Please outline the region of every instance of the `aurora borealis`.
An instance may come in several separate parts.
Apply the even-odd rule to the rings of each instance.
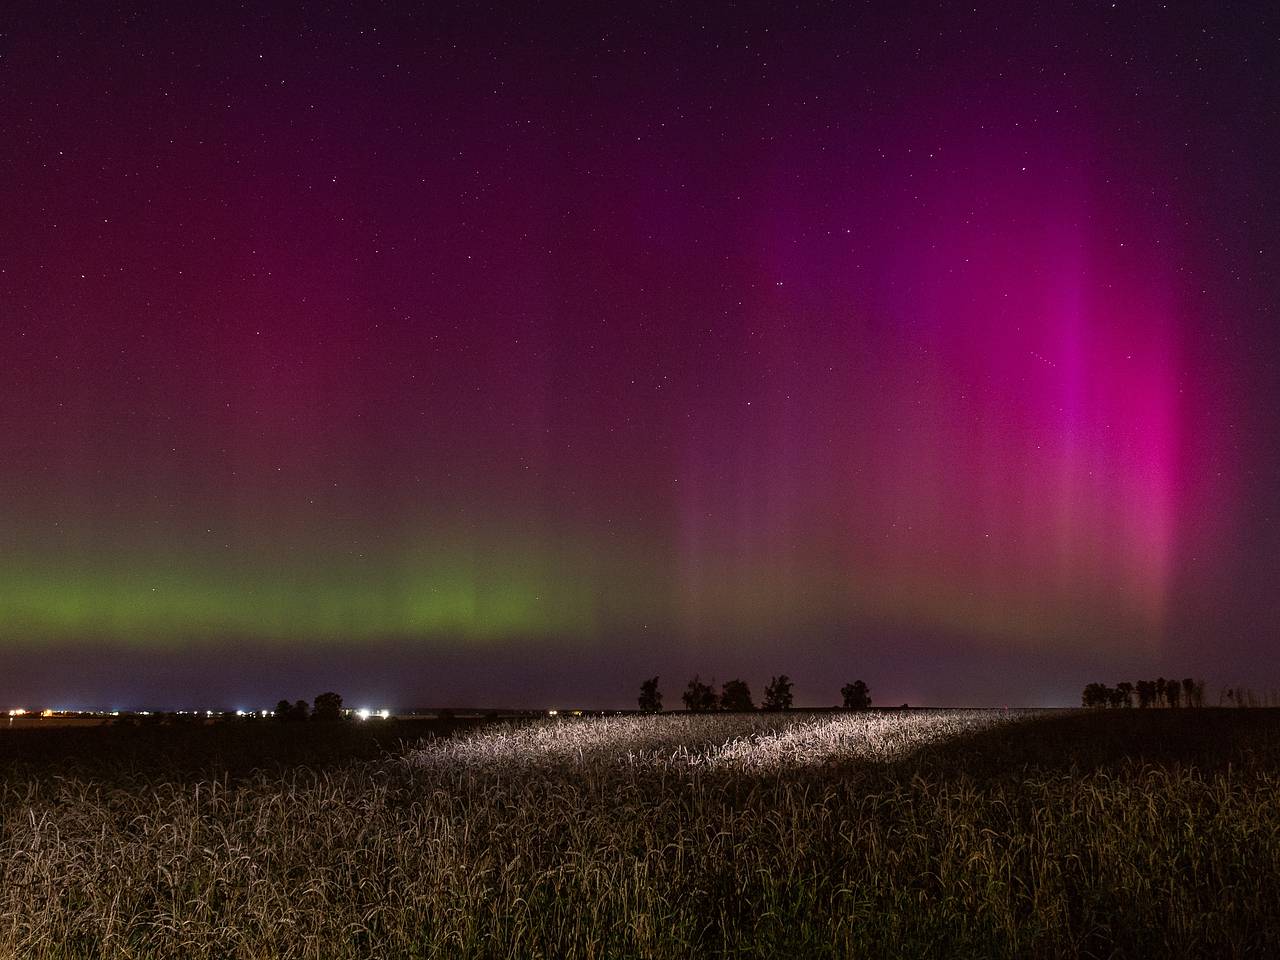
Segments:
[[[882,702],[1065,704],[1088,678],[1159,672],[1278,687],[1276,356],[1276,19],[1254,9],[1108,4],[795,8],[421,7],[107,11],[90,5],[6,11],[0,29],[3,206],[0,225],[0,696],[72,704],[225,702],[328,687],[381,702],[627,705],[641,676],[661,673],[670,700],[687,675],[795,676],[799,702],[835,703],[840,683],[865,675]]]

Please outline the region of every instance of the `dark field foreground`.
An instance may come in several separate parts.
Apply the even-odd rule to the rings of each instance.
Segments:
[[[1015,719],[993,712],[890,712],[582,720],[484,728],[249,723],[217,727],[0,732],[0,956],[29,957],[958,957],[1280,957],[1280,712],[1203,709],[1065,714]],[[450,733],[411,747],[398,741],[436,732]]]

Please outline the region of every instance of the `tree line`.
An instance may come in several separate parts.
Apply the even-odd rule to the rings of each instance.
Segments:
[[[1133,707],[1146,708],[1165,705],[1174,708],[1181,706],[1200,707],[1204,705],[1204,681],[1187,678],[1179,680],[1160,677],[1155,680],[1123,681],[1113,687],[1097,682],[1087,684],[1082,691],[1082,706],[1090,708],[1118,708]]]
[[[734,711],[751,711],[757,709],[748,682],[738,679],[726,680],[717,692],[714,680],[705,681],[696,673],[680,696],[686,710],[693,712]],[[771,677],[765,689],[763,700],[758,709],[769,711],[779,711],[791,709],[793,705],[793,682],[786,674]],[[870,689],[864,681],[856,680],[840,688],[845,709],[866,709],[872,705]],[[638,703],[643,712],[657,713],[663,710],[663,697],[659,687],[659,677],[655,676],[642,681]]]
[[[337,720],[342,719],[342,697],[335,692],[326,692],[316,696],[312,705],[308,705],[307,701],[300,699],[292,703],[286,699],[281,699],[273,712],[274,719],[283,721],[316,720],[324,721]]]

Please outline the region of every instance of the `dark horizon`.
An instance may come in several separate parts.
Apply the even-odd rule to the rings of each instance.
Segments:
[[[841,674],[829,675],[820,656],[762,662],[749,669],[723,669],[692,656],[667,669],[636,654],[624,656],[605,650],[579,657],[550,676],[541,665],[538,653],[511,655],[480,673],[467,672],[467,658],[441,659],[430,669],[408,676],[402,666],[402,645],[384,645],[344,660],[312,655],[302,664],[291,663],[288,654],[223,643],[206,646],[202,657],[189,656],[180,672],[168,660],[140,661],[123,654],[116,662],[99,660],[99,673],[79,673],[72,683],[47,684],[44,694],[34,682],[29,696],[10,697],[1,707],[43,707],[87,710],[138,709],[270,709],[280,698],[309,700],[326,689],[339,693],[347,705],[408,708],[430,705],[525,710],[573,707],[596,710],[634,709],[642,680],[657,674],[667,708],[679,707],[681,691],[695,674],[718,685],[736,677],[747,681],[758,703],[771,676],[786,673],[795,683],[796,703],[815,708],[840,704],[840,686],[860,678],[870,685],[874,706],[1056,708],[1079,707],[1081,688],[1090,681],[1114,682],[1163,675],[1178,679],[1196,673],[1174,666],[1150,672],[1139,659],[1117,672],[1099,672],[1086,661],[1056,660],[1063,672],[1042,686],[1013,690],[1004,672],[1021,662],[1012,654],[1003,668],[981,675],[961,647],[944,664],[953,678],[951,687],[937,681],[931,671],[921,671],[921,681],[889,683],[870,670],[852,666]],[[926,641],[901,646],[895,658],[880,661],[891,676],[909,677],[910,665],[927,649]],[[1262,695],[1272,689],[1243,677],[1206,678],[1209,703],[1216,704],[1220,689],[1243,685]],[[122,675],[143,694],[133,699],[98,693]],[[231,656],[242,673],[217,676],[215,667]],[[967,701],[958,690],[976,691]],[[548,691],[545,695],[529,694],[531,688]]]
[[[1277,246],[1280,73],[1275,11],[1252,7],[998,4],[980,9],[908,5],[621,9],[563,2],[545,7],[389,4],[372,9],[11,6],[0,12],[0,161],[6,197],[0,227],[0,704],[147,703],[155,707],[336,689],[351,700],[625,704],[654,672],[672,698],[689,676],[794,677],[799,701],[837,700],[841,683],[865,678],[879,703],[1073,705],[1084,683],[1163,674],[1280,690],[1280,404]]]

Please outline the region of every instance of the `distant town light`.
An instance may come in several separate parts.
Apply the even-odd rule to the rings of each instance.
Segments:
[[[28,711],[23,708],[16,708],[8,710],[8,715],[11,717],[25,716]]]
[[[363,721],[368,719],[370,715],[370,710],[366,708],[362,708],[357,711],[357,715],[359,719]]]
[[[243,717],[245,714],[244,710],[238,709],[235,712],[237,717]]]
[[[390,716],[390,711],[385,708],[379,712],[379,716],[383,719],[388,719]]]
[[[548,715],[553,717],[558,715],[558,710],[554,709],[548,710]]]

